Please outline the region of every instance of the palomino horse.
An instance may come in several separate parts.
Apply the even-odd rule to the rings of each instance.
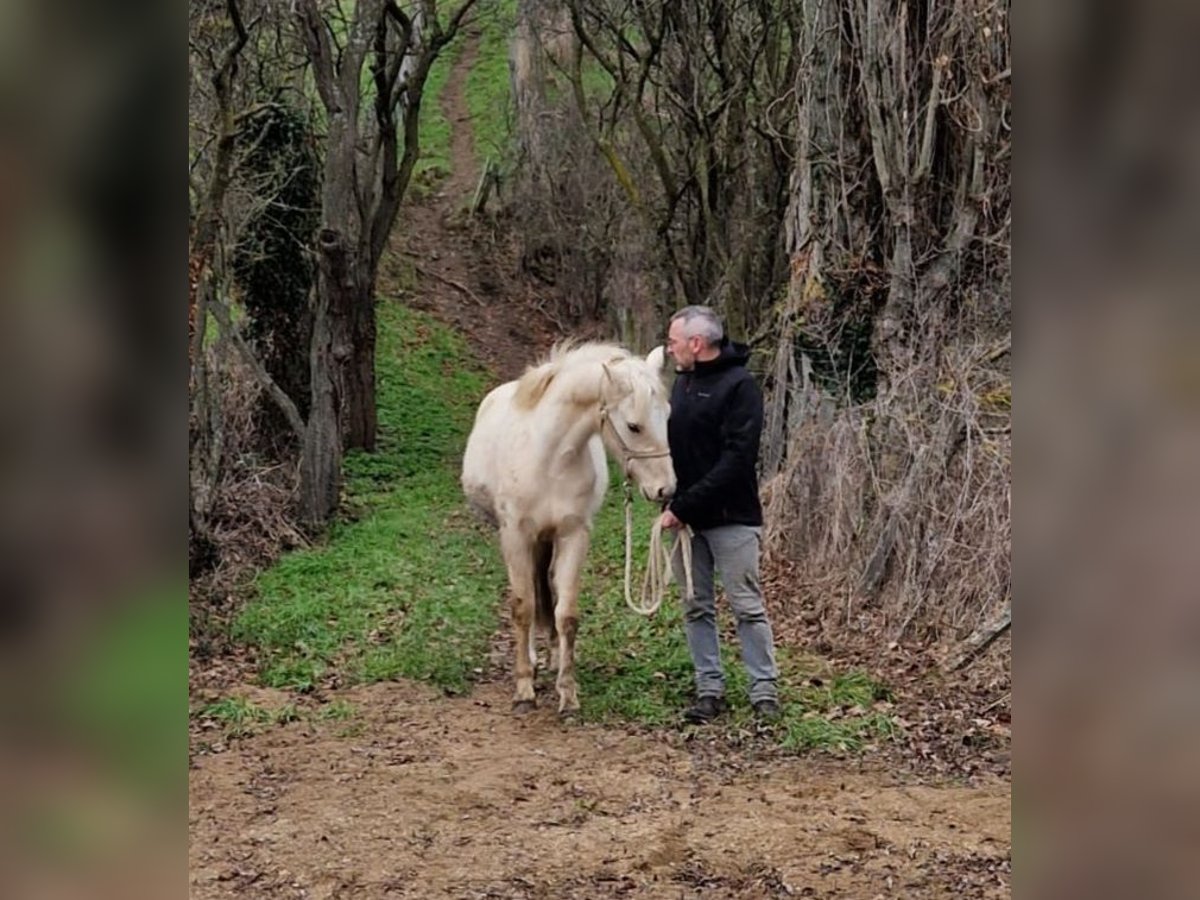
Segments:
[[[482,400],[464,453],[462,487],[471,505],[498,528],[501,548],[508,571],[515,636],[515,711],[524,713],[534,708],[534,626],[548,634],[552,657],[557,649],[559,714],[567,717],[579,711],[574,659],[581,571],[589,547],[591,524],[609,484],[604,447],[651,502],[667,500],[676,485],[667,442],[668,397],[662,380],[663,352],[659,346],[644,360],[611,343],[556,346],[545,363],[528,369],[521,378],[497,387]]]

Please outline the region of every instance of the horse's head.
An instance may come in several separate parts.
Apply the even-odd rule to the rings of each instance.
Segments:
[[[660,346],[644,360],[631,356],[605,364],[601,433],[609,452],[621,462],[624,472],[635,480],[644,497],[651,501],[665,501],[673,495],[676,483],[668,445],[667,424],[670,406],[662,376],[664,356]]]

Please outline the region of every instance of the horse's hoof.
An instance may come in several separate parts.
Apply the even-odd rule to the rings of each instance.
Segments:
[[[569,708],[559,710],[559,717],[562,722],[570,724],[578,723],[581,717],[579,708]]]
[[[512,710],[515,715],[526,715],[536,710],[536,700],[520,700],[513,702]]]

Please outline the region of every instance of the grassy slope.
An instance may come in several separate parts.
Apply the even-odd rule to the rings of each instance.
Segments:
[[[441,94],[461,51],[461,41],[457,41],[449,47],[445,48],[431,67],[425,86],[420,113],[419,129],[421,152],[414,170],[414,188],[419,190],[450,173],[451,138],[450,127],[441,109]]]
[[[376,455],[354,454],[347,459],[346,502],[361,518],[335,527],[326,546],[290,555],[259,578],[257,594],[235,624],[235,635],[264,649],[263,681],[271,686],[307,689],[333,665],[348,680],[372,681],[402,675],[430,680],[448,690],[463,690],[485,655],[503,579],[497,553],[460,505],[456,457],[484,384],[481,372],[467,363],[461,341],[431,321],[392,302],[380,305],[378,363],[380,439]]]
[[[479,22],[481,35],[478,55],[466,82],[465,92],[472,125],[476,156],[481,167],[487,158],[504,163],[510,154],[513,113],[508,57],[508,43],[516,22],[516,0],[502,0],[482,8]]]

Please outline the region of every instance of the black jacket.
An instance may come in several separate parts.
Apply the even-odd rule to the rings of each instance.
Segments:
[[[668,506],[681,521],[696,530],[731,524],[762,525],[756,470],[763,420],[762,392],[745,366],[750,351],[743,344],[723,343],[720,356],[708,362],[697,362],[693,371],[678,374],[672,392],[668,434],[678,491]]]

